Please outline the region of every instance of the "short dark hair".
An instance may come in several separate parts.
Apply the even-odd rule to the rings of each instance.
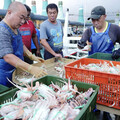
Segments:
[[[29,13],[30,11],[31,13],[31,9],[28,5],[24,4],[24,5]]]
[[[50,4],[48,4],[47,8],[46,6],[46,10],[47,14],[48,12],[49,7],[51,9],[55,8],[57,11],[58,14],[58,8],[56,4],[52,3]]]

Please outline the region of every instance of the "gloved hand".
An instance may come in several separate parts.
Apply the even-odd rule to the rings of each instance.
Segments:
[[[46,70],[44,70],[39,67],[31,65],[19,59],[16,64],[16,68],[18,68],[22,69],[22,70],[27,72],[30,73],[36,77],[36,78],[41,77],[45,75],[46,75],[48,74],[44,71]]]
[[[44,62],[44,60],[40,57],[34,56],[36,55],[31,55],[29,58],[34,61],[40,62]]]
[[[28,50],[26,50],[24,54],[26,55],[24,56],[26,56],[32,60],[35,61],[39,62],[43,62],[45,61],[41,58],[34,55]]]
[[[28,69],[28,72],[35,76],[37,78],[47,75],[48,74],[44,71],[46,70],[44,70],[39,67],[30,65]]]
[[[78,48],[82,49],[87,45],[85,40],[81,39],[78,43]]]
[[[118,50],[114,50],[111,57],[112,57],[113,60],[118,59],[120,56],[120,47]]]

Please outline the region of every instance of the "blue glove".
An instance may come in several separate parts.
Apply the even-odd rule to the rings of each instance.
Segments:
[[[81,39],[78,43],[78,48],[82,49],[87,45],[85,40]]]
[[[118,50],[114,50],[112,54],[112,59],[114,60],[119,58],[120,56],[120,47]]]

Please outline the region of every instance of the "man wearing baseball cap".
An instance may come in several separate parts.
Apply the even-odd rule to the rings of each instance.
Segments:
[[[105,20],[107,15],[106,16],[106,11],[104,7],[102,6],[96,6],[96,7],[92,9],[90,17],[87,19],[89,20],[91,19],[93,26],[89,27],[91,28],[86,29],[86,30],[83,34],[81,39],[78,43],[78,48],[82,49],[84,45],[85,48],[86,45],[89,46],[87,50],[89,51],[89,55],[90,55],[97,52],[108,53],[112,53],[112,57],[113,59],[117,59],[118,58],[118,54],[120,50],[118,51],[114,51],[113,53],[115,43],[117,42],[120,43],[120,27],[117,25],[109,23]],[[119,55],[120,57],[120,54]]]

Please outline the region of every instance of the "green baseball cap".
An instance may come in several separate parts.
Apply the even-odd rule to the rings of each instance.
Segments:
[[[87,19],[89,20],[90,19],[99,19],[101,16],[106,14],[105,8],[102,6],[98,6],[94,8],[93,8],[91,12],[91,16]]]

